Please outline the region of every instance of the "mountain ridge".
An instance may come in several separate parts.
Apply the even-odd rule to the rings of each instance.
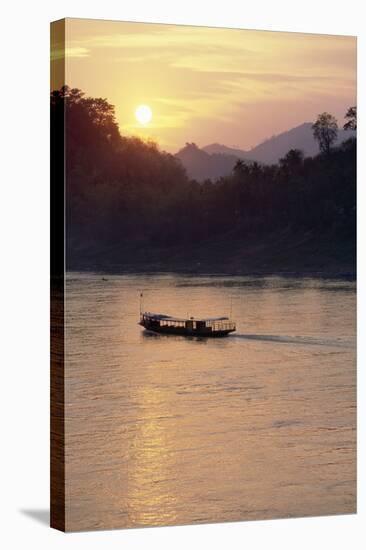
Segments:
[[[305,156],[314,156],[319,153],[318,145],[313,136],[312,126],[312,122],[306,122],[264,140],[250,150],[244,150],[225,146],[218,143],[208,144],[201,149],[209,153],[234,154],[239,158],[245,160],[249,159],[266,164],[277,163],[279,159],[287,153],[292,148],[302,150]],[[339,129],[336,145],[338,145],[348,138],[354,136],[355,132],[347,130]]]
[[[217,179],[230,174],[238,159],[250,162],[256,161],[261,164],[276,164],[291,149],[299,149],[303,152],[305,157],[313,157],[319,153],[319,147],[313,135],[311,122],[305,122],[297,126],[263,141],[250,150],[243,150],[218,143],[213,143],[200,148],[194,143],[188,143],[176,153],[175,157],[179,159],[185,168],[189,177],[201,181],[208,179]],[[339,129],[335,145],[339,145],[348,138],[355,136],[355,131]]]

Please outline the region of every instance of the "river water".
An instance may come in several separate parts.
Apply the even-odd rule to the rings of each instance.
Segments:
[[[66,529],[75,530],[229,521],[349,513],[356,510],[356,299],[354,282],[305,278],[205,277],[170,275],[107,275],[88,273],[68,273],[66,285],[66,421]],[[138,324],[141,290],[144,310],[180,316],[213,316],[231,314],[237,323],[237,332],[224,339],[201,339],[156,335],[144,331]]]

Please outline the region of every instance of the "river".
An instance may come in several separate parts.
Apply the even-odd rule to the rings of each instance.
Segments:
[[[255,277],[203,277],[175,275],[109,275],[69,272],[66,283],[65,431],[66,435],[66,529],[74,530],[198,523],[351,513],[356,509],[356,295],[355,282],[307,278]],[[237,332],[223,339],[204,339],[157,335],[145,332],[138,324],[141,290],[145,310],[180,316],[213,316],[231,314],[237,323]]]

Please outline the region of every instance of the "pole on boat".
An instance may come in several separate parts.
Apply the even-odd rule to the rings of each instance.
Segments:
[[[230,307],[230,320],[232,317],[232,309],[233,301],[233,297],[231,294]]]
[[[140,292],[140,316],[142,315],[143,303],[143,292]]]

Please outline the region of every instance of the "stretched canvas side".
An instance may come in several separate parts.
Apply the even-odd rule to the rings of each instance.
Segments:
[[[64,148],[64,113],[62,109],[57,112],[52,106],[53,99],[51,95],[51,119],[50,123],[51,155],[51,189],[50,193],[51,225],[51,379],[50,383],[51,391],[51,431],[50,435],[51,451],[50,518],[51,527],[64,531],[65,527],[65,414],[64,369],[64,261],[64,165],[65,161]],[[51,91],[61,89],[65,80],[65,19],[51,23]]]

